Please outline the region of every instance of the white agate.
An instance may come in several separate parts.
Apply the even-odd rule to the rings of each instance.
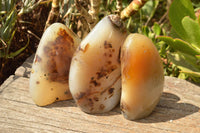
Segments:
[[[111,15],[102,19],[94,28],[84,39],[77,50],[72,59],[71,67],[69,77],[69,84],[71,93],[77,104],[81,109],[83,111],[89,113],[101,113],[109,111],[115,107],[119,103],[121,90],[121,78],[120,69],[121,71],[120,62],[120,49],[127,35],[127,34],[123,29],[118,17],[113,15]]]
[[[73,54],[78,46],[80,42],[80,39],[69,29],[64,25],[59,23],[55,23],[46,29],[41,39],[35,55],[35,56],[30,77],[30,93],[33,100],[36,104],[40,106],[44,106],[52,103],[56,101],[71,99],[72,97],[69,90],[68,80],[69,72],[70,65]]]

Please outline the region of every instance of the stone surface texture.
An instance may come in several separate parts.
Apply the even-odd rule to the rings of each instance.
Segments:
[[[34,104],[29,93],[29,76],[34,55],[25,61],[24,64],[16,70],[15,75],[11,75],[0,87],[0,132],[4,133],[11,132],[13,133],[18,132],[65,132],[69,133],[74,132],[78,132],[83,133],[87,132],[118,133],[122,133],[139,132],[143,133],[148,132],[156,132],[169,133],[173,132],[192,133],[200,133],[200,87],[187,81],[171,77],[165,77],[165,84],[163,93],[159,103],[151,115],[143,119],[135,121],[131,121],[127,120],[121,115],[119,105],[111,111],[107,113],[93,115],[84,113],[78,108],[73,100],[62,101],[43,107],[39,107]]]

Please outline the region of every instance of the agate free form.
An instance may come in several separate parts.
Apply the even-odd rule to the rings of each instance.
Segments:
[[[70,65],[73,54],[78,46],[80,42],[80,40],[76,34],[75,34],[64,25],[59,23],[54,23],[49,27],[47,28],[42,37],[36,52],[34,60],[30,77],[30,93],[34,102],[38,105],[40,106],[44,106],[52,103],[56,101],[71,99],[72,97],[69,91],[68,78]]]

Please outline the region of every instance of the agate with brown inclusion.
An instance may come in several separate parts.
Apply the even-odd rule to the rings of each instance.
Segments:
[[[42,37],[36,53],[32,69],[30,80],[30,92],[33,99],[36,104],[40,106],[44,106],[52,103],[56,101],[66,100],[72,98],[71,94],[69,90],[68,82],[68,78],[71,61],[73,54],[78,46],[80,42],[80,39],[71,31],[65,26],[64,25],[59,23],[54,23],[56,24],[51,25],[44,33]]]
[[[122,24],[117,16],[112,15],[106,17],[102,19],[84,39],[81,43],[79,47],[73,57],[72,60],[69,77],[69,81],[70,91],[77,104],[84,112],[91,113],[101,113],[109,111],[116,106],[119,102],[121,92],[121,80],[119,54],[120,48],[124,41],[127,35],[123,28]]]

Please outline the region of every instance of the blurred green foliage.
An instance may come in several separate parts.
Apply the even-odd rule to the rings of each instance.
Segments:
[[[179,78],[187,79],[188,77],[192,78],[194,82],[200,82],[200,20],[199,18],[195,16],[194,8],[192,2],[189,0],[174,0],[170,7],[169,12],[169,16],[170,24],[172,25],[171,32],[171,37],[167,36],[163,36],[159,37],[159,39],[165,41],[169,46],[172,49],[168,54],[169,59],[181,70],[179,76]]]
[[[0,27],[0,39],[1,43],[0,50],[0,57],[8,58],[12,56],[9,53],[9,49],[13,38],[15,34],[15,24],[17,20],[17,11],[15,5],[15,1],[13,0],[1,0],[0,6],[0,10],[1,14],[0,19],[1,24]]]
[[[16,1],[14,0],[0,0],[0,23],[1,21],[0,28],[0,58],[4,58],[5,60],[8,58],[12,58],[18,55],[19,54],[28,46],[29,42],[26,43],[28,44],[18,50],[14,52],[10,52],[10,49],[13,38],[15,34],[16,28],[16,23],[18,19],[18,15],[23,15],[21,14],[29,12],[27,10],[31,11],[31,9],[29,9],[33,7],[28,7],[26,6],[30,5],[28,6],[33,5],[33,0],[32,2],[27,0],[25,1],[23,0],[24,4],[24,5],[21,9],[20,14],[17,13],[16,5]]]
[[[23,5],[18,12],[16,6],[16,0],[0,0],[0,58],[4,58],[5,61],[8,58],[13,58],[23,52],[29,44],[29,37],[27,44],[23,47],[14,52],[11,52],[10,49],[12,42],[14,35],[15,37],[16,25],[17,21],[19,21],[18,17],[24,14],[30,12],[42,3],[42,0],[37,1],[35,0],[22,0]]]

